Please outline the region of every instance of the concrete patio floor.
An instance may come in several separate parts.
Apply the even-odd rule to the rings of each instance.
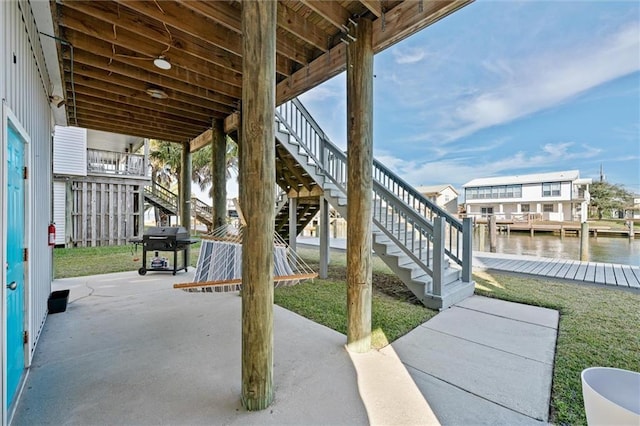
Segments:
[[[153,273],[141,277],[132,272],[59,280],[54,281],[54,289],[71,289],[68,311],[48,316],[12,425],[57,424],[332,424],[426,425],[431,424],[540,424],[547,421],[558,319],[557,311],[474,296],[441,313],[383,349],[355,355],[345,350],[345,336],[275,305],[274,404],[262,412],[246,412],[240,404],[241,382],[241,298],[235,293],[190,293],[172,289],[171,283],[192,281],[192,271],[175,276]]]
[[[391,347],[383,352],[373,351],[367,354],[350,354],[345,348],[345,336],[275,305],[274,403],[268,410],[249,413],[241,407],[241,299],[237,293],[190,293],[172,289],[171,283],[192,281],[192,271],[175,276],[153,273],[141,277],[132,272],[59,280],[54,281],[54,289],[71,289],[70,302],[66,312],[50,315],[47,320],[19,403],[12,421],[13,425],[57,424],[336,424],[439,424],[417,387]]]

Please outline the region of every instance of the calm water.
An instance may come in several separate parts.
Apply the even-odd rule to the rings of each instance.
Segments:
[[[532,237],[527,233],[513,233],[509,236],[499,233],[497,240],[497,253],[532,255],[533,256],[579,260],[579,238],[572,236],[566,236],[562,239],[556,235],[544,234],[540,233]],[[600,237],[596,238],[590,237],[589,242],[589,260],[596,262],[617,263],[640,266],[640,239],[630,240],[626,238]],[[476,231],[473,238],[474,250],[478,250],[481,239]],[[484,246],[483,251],[489,251],[489,239],[487,233],[484,239]]]

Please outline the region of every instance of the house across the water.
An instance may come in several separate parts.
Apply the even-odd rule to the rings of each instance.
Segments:
[[[593,180],[589,178],[581,178],[578,170],[483,178],[474,179],[464,184],[466,213],[468,217],[483,218],[494,215],[499,219],[519,221],[539,220],[562,221],[586,221],[589,201],[589,186]]]
[[[458,192],[454,189],[452,185],[446,184],[438,185],[422,186],[416,187],[416,190],[440,207],[452,214],[457,214],[458,206]]]

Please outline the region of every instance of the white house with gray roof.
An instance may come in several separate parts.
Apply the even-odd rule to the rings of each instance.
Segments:
[[[452,185],[446,184],[440,185],[422,186],[416,187],[419,192],[440,207],[441,207],[448,212],[454,214],[458,214],[458,193]]]
[[[586,221],[590,196],[588,190],[593,179],[580,177],[578,170],[555,172],[509,176],[482,178],[474,179],[464,184],[465,203],[467,217],[484,218],[494,214],[498,219],[520,221],[542,220],[559,221]]]

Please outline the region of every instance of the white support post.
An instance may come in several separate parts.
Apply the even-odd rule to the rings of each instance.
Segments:
[[[298,198],[289,198],[288,203],[289,201],[289,245],[292,250],[296,251],[297,227],[297,216]]]
[[[433,229],[434,227],[433,244],[433,294],[436,296],[442,296],[442,285],[444,272],[445,254],[444,250],[445,246],[445,229],[443,217],[437,216],[434,218]]]
[[[462,281],[467,283],[472,281],[472,231],[472,222],[470,218],[464,218],[463,221],[462,252]]]
[[[330,244],[329,239],[330,235],[329,218],[329,203],[322,195],[319,199],[320,207],[319,229],[320,251],[319,278],[324,279],[328,278],[328,268],[330,256]]]

